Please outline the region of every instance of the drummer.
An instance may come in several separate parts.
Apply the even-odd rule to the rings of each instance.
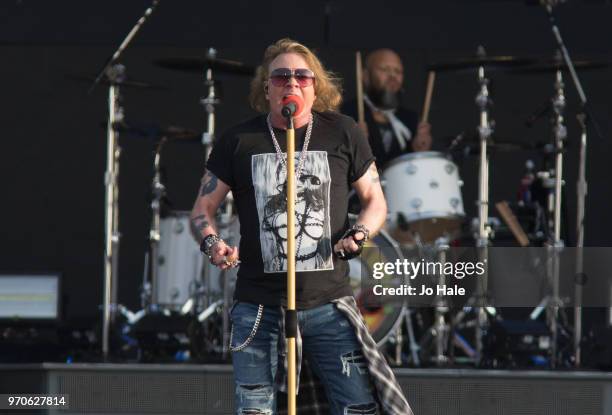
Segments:
[[[367,136],[378,166],[383,167],[387,162],[400,155],[415,151],[429,151],[432,145],[431,125],[426,122],[419,122],[418,114],[414,111],[401,106],[403,91],[404,70],[402,62],[398,54],[390,49],[377,49],[367,55],[363,72],[364,102],[364,114],[365,122],[358,124]],[[345,114],[352,116],[357,120],[357,104],[356,99],[346,102],[342,109]]]

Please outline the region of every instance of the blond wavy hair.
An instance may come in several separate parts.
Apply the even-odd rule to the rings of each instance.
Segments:
[[[271,45],[266,49],[261,65],[257,68],[255,76],[252,80],[250,86],[249,102],[252,108],[258,112],[265,113],[270,109],[264,88],[269,76],[269,66],[272,61],[281,54],[290,53],[294,53],[302,56],[315,75],[314,86],[316,98],[313,104],[313,109],[320,112],[327,111],[336,111],[340,105],[342,100],[340,79],[336,75],[329,71],[325,70],[321,62],[315,54],[307,47],[289,38],[284,38]]]

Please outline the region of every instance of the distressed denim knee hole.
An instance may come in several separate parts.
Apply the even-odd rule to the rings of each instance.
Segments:
[[[272,408],[274,404],[274,391],[272,385],[260,384],[238,384],[236,392],[237,392],[238,403],[237,414],[252,415],[259,414],[270,415],[273,413]]]

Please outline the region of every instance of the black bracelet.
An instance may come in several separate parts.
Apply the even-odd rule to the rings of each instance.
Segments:
[[[346,238],[350,236],[360,248],[369,240],[369,236],[370,232],[364,225],[360,224],[355,224],[348,229],[341,238],[342,239]],[[360,232],[364,234],[364,237],[358,241],[354,236]]]
[[[210,234],[205,237],[200,245],[200,251],[204,253],[209,259],[210,260],[212,260],[212,256],[211,249],[214,245],[222,240],[218,235],[214,234]]]
[[[355,224],[348,229],[343,235],[340,239],[344,239],[348,237],[351,237],[358,247],[357,251],[348,253],[343,250],[336,253],[338,257],[343,260],[349,260],[358,256],[362,253],[363,247],[369,239],[369,231],[364,225],[360,224]],[[365,236],[359,240],[355,239],[355,235],[360,232]]]

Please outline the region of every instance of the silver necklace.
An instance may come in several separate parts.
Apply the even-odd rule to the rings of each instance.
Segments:
[[[313,116],[311,113],[309,120],[306,133],[305,139],[301,153],[298,161],[298,165],[296,170],[295,177],[299,180],[305,161],[305,157],[311,136],[313,123]],[[271,116],[272,115],[268,114],[267,119],[267,123],[277,155],[285,169],[285,171],[288,171],[286,159],[283,155],[275,135],[271,122]],[[298,240],[298,243],[296,251],[296,256],[299,256],[299,252],[300,252],[303,234],[301,234]]]
[[[298,162],[297,168],[295,174],[296,179],[300,180],[299,179],[304,166],[306,153],[309,143],[311,136],[313,124],[313,116],[311,113],[309,120],[306,132],[305,140],[303,146]],[[286,156],[284,156],[281,150],[275,135],[271,122],[271,116],[272,115],[268,114],[267,119],[267,123],[277,155],[286,171],[287,171],[287,167]]]

